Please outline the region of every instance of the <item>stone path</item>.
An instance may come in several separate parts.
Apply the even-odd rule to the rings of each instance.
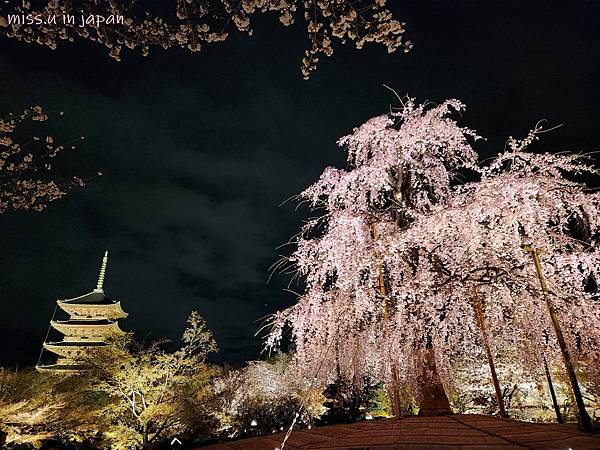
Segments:
[[[512,420],[480,415],[453,415],[436,417],[409,417],[398,419],[375,420],[351,424],[320,427],[310,430],[294,431],[285,446],[285,450],[393,450],[492,449],[561,449],[565,450],[600,449],[600,436],[578,432],[575,424],[546,424],[528,423]],[[201,450],[274,450],[280,447],[284,434],[280,433],[275,435],[224,442],[204,447]]]

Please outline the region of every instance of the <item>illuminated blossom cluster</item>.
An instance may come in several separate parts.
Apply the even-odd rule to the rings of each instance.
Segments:
[[[318,373],[324,381],[330,377],[335,367],[340,365],[347,378],[353,379],[369,372],[388,381],[390,370],[388,354],[395,354],[394,365],[402,365],[408,373],[415,359],[400,358],[409,342],[398,334],[414,332],[414,326],[392,327],[389,297],[381,294],[381,282],[388,269],[383,265],[385,248],[377,237],[387,228],[406,227],[417,217],[449,199],[451,178],[458,168],[474,167],[476,156],[467,139],[479,137],[471,130],[459,127],[449,116],[451,109],[462,110],[465,106],[453,99],[434,108],[414,104],[410,98],[401,111],[372,119],[339,142],[347,148],[350,170],[326,169],[319,181],[301,194],[315,208],[325,207],[326,215],[306,224],[298,241],[298,249],[289,260],[305,280],[307,289],[297,305],[276,315],[274,322],[275,329],[266,343],[271,346],[278,344],[284,324],[292,324],[298,360],[312,373],[317,373],[317,366],[325,364]]]
[[[463,105],[454,99],[435,107],[417,106],[410,99],[401,111],[372,119],[338,142],[348,151],[349,170],[326,169],[318,182],[301,194],[314,208],[324,208],[324,216],[307,222],[297,241],[298,249],[285,261],[294,266],[307,287],[295,305],[274,315],[267,347],[277,347],[286,326],[291,326],[298,366],[327,383],[340,371],[350,379],[372,374],[389,384],[395,375],[399,381],[409,383],[418,396],[422,349],[432,347],[438,372],[447,388],[452,386],[452,375],[458,368],[479,367],[485,362],[481,330],[475,318],[475,300],[480,301],[493,353],[505,363],[518,364],[531,371],[540,371],[542,357],[553,363],[560,355],[532,257],[523,246],[543,249],[540,259],[550,287],[549,297],[556,307],[572,357],[596,384],[599,370],[594,366],[600,346],[600,302],[595,281],[600,280],[600,198],[570,176],[596,170],[573,155],[528,153],[525,148],[537,137],[538,127],[523,140],[510,139],[508,149],[485,167],[476,166],[477,156],[469,143],[479,137],[471,130],[459,127],[449,116],[450,109],[463,110]],[[460,185],[452,182],[457,171],[471,171],[478,180]]]
[[[239,31],[252,34],[251,17],[257,13],[276,13],[284,26],[291,26],[299,15],[304,19],[309,40],[309,46],[302,60],[302,74],[306,80],[316,67],[320,55],[332,56],[333,50],[332,44],[335,39],[343,44],[351,40],[359,50],[367,43],[374,43],[385,46],[390,53],[400,48],[409,52],[412,43],[403,40],[404,24],[395,19],[390,11],[385,8],[386,0],[318,0],[173,0],[167,10],[149,7],[136,2],[122,2],[111,0],[50,0],[42,7],[33,6],[30,2],[0,6],[0,33],[23,42],[42,44],[54,49],[63,41],[71,41],[80,38],[96,42],[106,47],[111,57],[120,60],[123,48],[139,48],[145,56],[152,47],[170,48],[179,47],[195,52],[200,51],[205,44],[223,41],[228,37],[228,28],[233,27]],[[45,21],[47,17],[58,17],[55,23],[9,24],[6,18],[8,14],[30,15]],[[81,26],[81,15],[102,18],[103,22],[97,23],[93,27]],[[77,17],[73,24],[61,19],[68,14]]]
[[[565,179],[563,173],[592,169],[569,156],[537,155],[521,152],[509,152],[499,156],[490,168],[484,169],[481,180],[461,187],[446,205],[421,218],[409,229],[390,232],[384,244],[387,248],[386,261],[397,307],[397,321],[409,320],[416,301],[421,337],[430,336],[438,358],[438,367],[445,367],[468,356],[477,361],[481,346],[480,331],[472,318],[474,301],[477,296],[483,303],[487,329],[496,354],[518,350],[518,363],[537,373],[543,366],[543,359],[556,360],[560,355],[532,257],[523,247],[527,245],[543,250],[541,262],[550,287],[551,300],[558,312],[571,352],[584,366],[597,358],[600,341],[600,307],[594,281],[600,279],[598,244],[600,198],[597,193],[586,192],[583,186]],[[586,371],[591,375],[598,370],[591,364]]]
[[[57,144],[52,136],[41,138],[36,136],[24,138],[19,132],[19,126],[29,122],[43,122],[49,119],[40,106],[36,106],[27,109],[19,114],[9,114],[0,118],[0,213],[10,210],[33,210],[40,211],[44,209],[48,203],[58,199],[65,195],[71,186],[84,184],[82,179],[75,177],[71,180],[60,182],[52,179],[49,174],[52,169],[54,159],[66,146]]]

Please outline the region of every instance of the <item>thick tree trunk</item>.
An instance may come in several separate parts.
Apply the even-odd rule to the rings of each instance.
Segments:
[[[399,377],[397,367],[390,356],[391,376],[391,386],[389,390],[392,407],[392,414],[396,417],[400,417],[402,414]],[[379,292],[382,298],[382,303],[384,315],[384,327],[386,327],[389,319],[389,314],[387,302],[387,293],[385,285],[385,277],[382,265],[379,263],[377,266]],[[373,238],[376,242],[378,238],[377,224],[373,222],[372,227]]]
[[[480,299],[477,293],[473,291],[473,297],[476,312],[477,322],[480,329],[484,346],[486,353],[494,387],[500,415],[502,417],[508,417],[506,412],[503,398],[496,372],[492,354],[485,325],[485,321]]]
[[[433,354],[433,349],[429,348],[425,350],[423,361],[424,362],[420,376],[422,386],[421,388],[422,400],[420,407],[419,415],[443,415],[452,414],[448,398],[444,390],[438,375]],[[392,359],[390,357],[391,374],[392,378],[391,383],[391,397],[393,414],[398,418],[402,415],[401,405],[400,386],[397,368]],[[385,274],[380,262],[377,266],[379,292],[382,298],[384,317],[384,328],[389,320],[389,313],[387,301],[387,292],[385,284]],[[377,224],[373,222],[372,227],[373,238],[375,241],[379,238],[378,233]]]
[[[389,397],[391,401],[392,410],[392,414],[396,417],[401,417],[403,414],[401,402],[400,390],[400,386],[398,372],[396,367],[392,365],[391,370],[391,374],[392,380],[391,387],[389,390]]]
[[[591,431],[592,427],[591,419],[586,410],[584,401],[566,343],[564,339],[558,318],[551,300],[548,295],[548,289],[541,265],[539,259],[539,250],[527,245],[522,247],[531,254],[533,259],[537,274],[541,285],[543,296],[546,302],[562,355],[566,371],[568,375],[572,389],[576,402],[578,414],[578,427],[585,431]]]
[[[148,441],[148,425],[146,422],[143,424],[142,433],[142,442],[144,450],[146,447],[147,449]]]
[[[435,416],[452,414],[448,398],[439,377],[436,366],[434,355],[434,351],[429,344],[426,349],[421,351],[421,357],[422,364],[420,368],[419,379],[421,387],[421,397],[419,413],[420,416]]]

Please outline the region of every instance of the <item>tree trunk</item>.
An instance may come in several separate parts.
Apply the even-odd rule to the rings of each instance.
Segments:
[[[148,441],[148,426],[147,422],[145,422],[143,423],[142,432],[142,442],[144,450],[146,447],[147,449]]]
[[[564,363],[570,382],[577,406],[578,416],[578,428],[587,431],[591,431],[592,427],[591,419],[586,410],[584,402],[576,375],[565,340],[564,339],[558,318],[551,300],[548,295],[548,289],[541,265],[539,259],[539,250],[527,245],[522,248],[531,253],[539,280],[541,285],[543,296],[546,302],[562,355]]]
[[[433,350],[430,346],[425,351],[423,360],[424,362],[420,379],[422,383],[421,393],[423,397],[420,407],[419,415],[441,415],[452,414],[448,398],[444,390],[438,375],[433,354]],[[401,407],[400,387],[399,382],[398,372],[393,360],[390,358],[391,373],[392,377],[391,388],[392,394],[391,398],[393,413],[397,418],[402,414]],[[389,317],[389,313],[387,301],[387,291],[385,285],[385,274],[380,262],[377,266],[379,292],[382,298],[384,317],[384,327],[386,327]],[[373,223],[372,228],[373,238],[376,242],[378,236],[377,223]]]
[[[430,343],[426,349],[421,351],[422,359],[422,363],[420,369],[419,377],[421,388],[421,400],[419,406],[419,416],[435,416],[452,414],[448,398],[438,375],[434,355],[434,351]]]
[[[389,398],[391,402],[392,414],[396,417],[402,417],[403,413],[401,405],[400,386],[398,374],[397,369],[393,364],[391,370],[391,385],[388,391]]]
[[[502,417],[508,417],[506,412],[503,398],[496,372],[492,354],[485,325],[485,321],[480,299],[477,293],[474,290],[473,295],[475,306],[477,322],[480,329],[485,350],[493,382],[500,415]]]
[[[395,417],[399,417],[402,415],[399,379],[397,367],[390,356],[391,377],[390,398],[392,405],[392,412]],[[379,292],[382,298],[382,303],[384,315],[384,332],[385,332],[389,318],[389,314],[387,302],[387,293],[385,285],[385,277],[382,265],[379,262],[377,266],[378,278],[378,284]],[[378,239],[377,223],[372,223],[372,230],[374,242]]]

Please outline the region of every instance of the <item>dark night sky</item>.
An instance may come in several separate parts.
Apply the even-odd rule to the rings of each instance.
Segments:
[[[389,54],[375,46],[361,51],[340,47],[331,59],[323,59],[310,82],[301,80],[298,67],[306,42],[302,25],[282,29],[269,20],[258,20],[253,37],[236,36],[197,55],[178,50],[154,52],[147,58],[129,52],[122,63],[114,63],[102,49],[86,43],[51,50],[0,39],[0,112],[15,111],[35,103],[66,114],[54,122],[55,135],[66,139],[86,135],[86,140],[68,157],[78,174],[105,173],[42,212],[5,213],[0,218],[0,365],[34,365],[56,300],[82,294],[94,288],[103,250],[111,251],[105,291],[121,301],[130,315],[122,327],[140,336],[178,338],[189,310],[198,309],[214,331],[220,347],[220,361],[240,361],[259,357],[260,341],[252,337],[259,318],[293,302],[293,295],[281,291],[288,280],[280,275],[267,285],[268,267],[278,257],[277,247],[295,233],[305,214],[279,204],[315,180],[326,165],[344,165],[343,155],[334,142],[371,116],[384,112],[395,99],[383,83],[423,100],[461,99],[469,106],[460,123],[476,129],[488,139],[476,147],[484,157],[501,150],[507,135],[522,136],[541,117],[564,126],[545,136],[536,149],[599,151],[600,3],[596,1],[555,2],[391,0],[394,12],[407,23],[407,35],[415,44],[411,54]]]

